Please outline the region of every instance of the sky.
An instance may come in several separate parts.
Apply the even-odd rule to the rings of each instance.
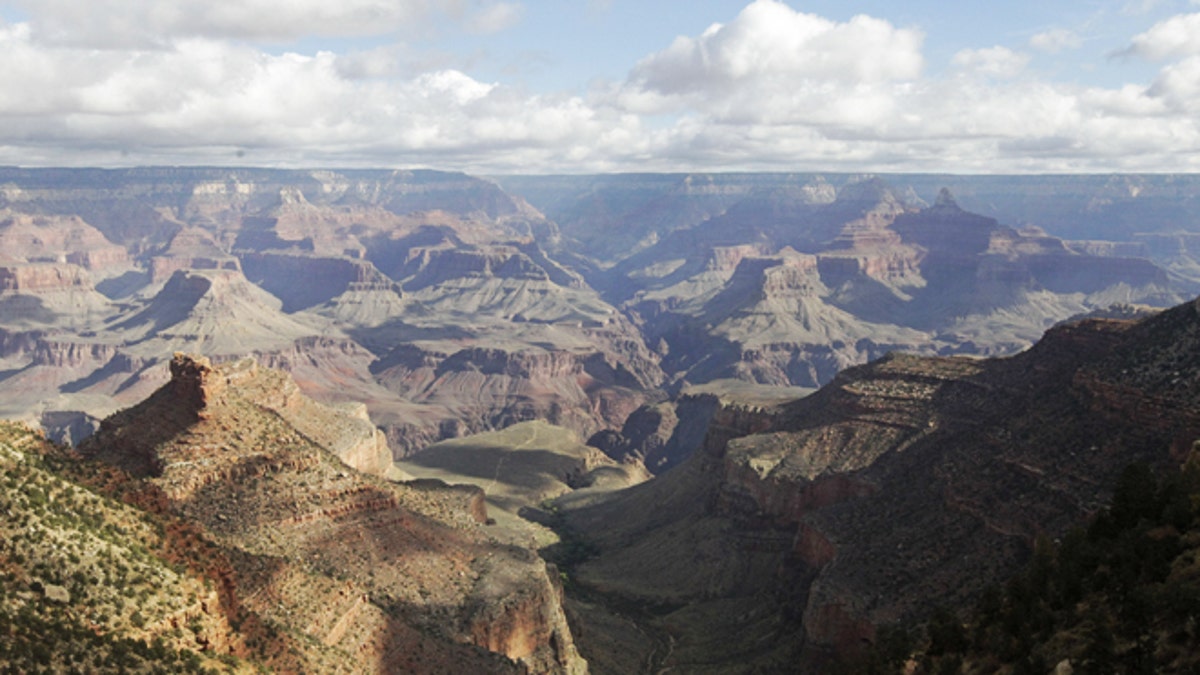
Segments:
[[[677,171],[803,171],[997,173],[1200,172],[1200,0],[881,1],[787,0],[0,0],[0,164],[26,166],[228,165],[303,168],[430,168],[482,174]]]

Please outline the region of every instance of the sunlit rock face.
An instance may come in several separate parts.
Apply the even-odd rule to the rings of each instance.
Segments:
[[[534,552],[492,538],[484,528],[488,518],[481,489],[433,483],[408,485],[386,481],[376,474],[391,467],[390,454],[378,431],[356,411],[333,409],[306,398],[285,373],[264,368],[251,359],[218,366],[203,357],[177,353],[170,362],[170,381],[144,401],[105,420],[98,432],[81,445],[81,453],[127,472],[129,498],[197,526],[230,563],[219,572],[227,610],[237,626],[273,625],[260,658],[282,670],[399,672],[414,671],[584,673],[587,667],[576,650],[562,608],[558,578]]]

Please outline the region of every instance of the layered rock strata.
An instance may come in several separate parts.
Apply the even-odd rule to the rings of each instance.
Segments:
[[[582,673],[587,668],[576,652],[559,601],[561,591],[551,570],[532,552],[493,542],[483,529],[482,493],[478,490],[389,483],[349,467],[317,442],[338,430],[316,424],[314,404],[304,404],[279,374],[264,371],[251,362],[215,367],[206,360],[180,355],[172,361],[172,381],[144,402],[105,421],[100,431],[82,447],[85,453],[121,468],[137,479],[138,498],[198,524],[231,561],[224,583],[237,620],[268,626],[270,648],[265,651],[267,665],[278,668],[362,672],[444,671]],[[304,416],[308,433],[288,421],[289,416]]]

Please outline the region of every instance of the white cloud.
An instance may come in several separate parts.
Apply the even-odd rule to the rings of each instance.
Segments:
[[[1081,37],[1075,32],[1064,29],[1054,29],[1036,34],[1030,38],[1029,46],[1038,51],[1053,54],[1066,50],[1079,48],[1083,42]]]
[[[757,0],[748,6],[728,25],[715,24],[697,38],[679,37],[670,47],[643,60],[636,66],[630,79],[640,89],[666,95],[709,92],[751,81],[782,80],[821,82],[864,83],[910,79],[918,77],[922,64],[920,49],[922,35],[916,31],[896,28],[884,21],[861,14],[844,23],[836,23],[814,15],[800,13],[775,0]]]
[[[1167,66],[1162,70],[1148,91],[1149,95],[1156,99],[1160,99],[1174,110],[1185,113],[1200,113],[1200,55],[1195,55]]]
[[[727,132],[733,127],[783,128],[804,125],[833,129],[837,133],[855,135],[890,124],[897,114],[895,93],[920,76],[923,60],[920,51],[922,35],[917,31],[896,28],[887,22],[861,14],[842,24],[795,11],[775,0],[756,0],[727,25],[714,24],[698,37],[678,37],[667,49],[642,59],[610,101],[628,112],[644,114],[696,113]],[[745,137],[755,147],[755,134]]]
[[[996,46],[988,48],[971,50],[963,50],[955,54],[951,61],[953,65],[970,73],[999,78],[1011,78],[1021,73],[1030,60],[1029,55],[1017,52],[1002,46]]]
[[[142,157],[202,157],[243,147],[249,161],[299,161],[311,164],[324,158],[375,165],[430,163],[458,167],[527,161],[539,166],[571,152],[589,162],[605,154],[619,155],[622,151],[612,143],[591,145],[606,136],[640,138],[638,119],[630,115],[592,110],[580,98],[532,96],[452,70],[431,71],[414,77],[348,78],[341,58],[331,53],[270,55],[254,48],[205,39],[178,40],[172,48],[120,51],[37,45],[28,26],[0,27],[0,72],[10,73],[0,91],[0,147],[0,161],[24,164],[64,147],[51,162],[70,164],[121,161],[112,154],[119,151]],[[504,154],[493,156],[497,148],[508,148]]]
[[[97,49],[88,41],[51,39],[44,23],[0,24],[0,164],[238,163],[304,166],[426,166],[482,172],[820,169],[969,171],[1200,170],[1200,56],[1169,19],[1134,39],[1144,57],[1169,59],[1152,82],[1105,89],[1042,81],[1024,70],[1030,56],[1006,47],[963,50],[946,74],[923,75],[922,34],[864,15],[840,23],[798,12],[774,0],[757,0],[726,24],[682,38],[636,63],[623,83],[598,85],[586,96],[531,93],[500,81],[484,81],[447,61],[393,42],[355,53],[276,54],[221,36],[218,29],[176,30],[152,43]],[[501,5],[465,0],[390,3],[391,11],[442,12],[466,26],[480,12]],[[344,2],[322,34],[359,30],[355,12],[371,6],[370,0]],[[1030,41],[1031,49],[1069,43],[1067,37],[1048,34]],[[145,25],[177,25],[178,19],[147,17]],[[266,0],[246,0],[246,12],[260,11]],[[308,18],[278,33],[294,36]],[[178,12],[200,5],[178,0]]]
[[[843,25],[795,12],[775,2],[757,2],[727,26],[715,25],[699,36],[679,38],[667,49],[643,60],[611,100],[630,112],[683,115],[673,127],[654,136],[655,154],[682,167],[694,162],[749,168],[869,168],[875,170],[1029,171],[1130,170],[1161,169],[1162,158],[1170,156],[1173,170],[1200,169],[1200,124],[1189,109],[1200,109],[1200,59],[1166,67],[1152,87],[1132,85],[1111,89],[1038,81],[1025,71],[1031,55],[1002,46],[963,50],[951,60],[955,69],[939,79],[920,76],[920,36],[862,16]],[[1077,46],[1079,37],[1067,31],[1051,31],[1031,39],[1031,47],[1048,50]],[[861,49],[864,40],[820,39],[855,25],[872,27],[877,33],[871,48]],[[855,69],[855,58],[866,53],[892,70]]]
[[[1175,16],[1155,24],[1149,30],[1134,37],[1126,53],[1154,60],[1163,60],[1200,54],[1200,12]]]

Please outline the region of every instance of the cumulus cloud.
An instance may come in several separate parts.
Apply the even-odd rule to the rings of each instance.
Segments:
[[[1153,98],[1160,99],[1174,110],[1183,113],[1200,113],[1200,55],[1195,55],[1169,65],[1164,68],[1147,92]]]
[[[1030,38],[1029,47],[1041,52],[1052,54],[1066,50],[1079,48],[1083,42],[1081,37],[1075,32],[1065,29],[1054,29],[1035,34]]]
[[[885,21],[860,14],[843,24],[800,12],[774,0],[758,0],[745,8],[729,25],[714,24],[698,37],[679,37],[666,49],[640,60],[617,95],[618,104],[631,111],[652,114],[692,109],[727,124],[785,125],[799,123],[841,126],[867,126],[885,123],[893,111],[892,89],[919,77],[923,63],[920,48],[923,36],[917,31],[897,28]]]
[[[631,79],[644,89],[669,95],[728,86],[750,80],[791,78],[815,81],[872,82],[913,78],[919,74],[922,63],[920,52],[921,34],[912,30],[897,29],[887,22],[863,15],[857,16],[845,23],[836,23],[817,16],[798,12],[775,0],[757,0],[748,6],[728,25],[714,24],[697,38],[680,37],[667,49],[646,58],[635,68]]]
[[[1039,81],[1026,71],[1031,55],[1003,46],[962,50],[951,59],[952,70],[939,77],[922,76],[921,34],[864,16],[842,24],[796,12],[777,2],[759,0],[727,25],[714,25],[699,36],[678,38],[671,46],[642,60],[613,98],[629,112],[682,115],[672,127],[653,137],[654,152],[680,164],[717,162],[752,167],[868,168],[879,170],[1023,171],[1140,170],[1157,168],[1163,156],[1172,155],[1175,169],[1200,168],[1194,152],[1179,162],[1180,148],[1200,149],[1200,125],[1189,111],[1200,109],[1200,58],[1166,66],[1151,86],[1129,85],[1116,89]],[[1030,46],[1045,52],[1078,46],[1079,37],[1067,31],[1049,31],[1031,39]],[[1187,53],[1177,39],[1170,53]]]
[[[1155,24],[1149,30],[1134,37],[1130,46],[1125,53],[1153,60],[1163,60],[1200,54],[1200,12],[1175,16]]]
[[[1190,43],[1192,14],[1161,22],[1130,41],[1141,56],[1166,60],[1153,81],[1112,88],[1041,81],[1026,69],[1029,55],[1005,46],[964,50],[926,75],[922,33],[865,15],[839,22],[795,10],[776,0],[756,0],[727,23],[675,40],[636,63],[622,82],[597,84],[585,95],[536,92],[471,75],[469,69],[389,39],[361,52],[301,54],[266,50],[246,37],[235,40],[219,16],[188,29],[180,17],[200,6],[198,0],[179,0],[144,20],[144,25],[168,27],[151,42],[135,40],[137,29],[102,47],[79,27],[48,34],[48,14],[30,9],[28,23],[0,23],[0,164],[237,163],[306,166],[425,166],[481,172],[711,170],[920,170],[955,171],[1200,170],[1200,50]],[[374,4],[374,0],[351,0],[325,9],[326,26],[312,27],[310,18],[293,17],[291,25],[240,29],[285,39],[316,30],[325,35],[375,32],[365,17],[377,8],[380,25],[419,21],[431,11],[455,17],[461,30],[503,26],[533,8],[510,3],[428,0]],[[1031,49],[1069,48],[1072,37],[1052,31],[1029,40]],[[243,11],[263,18],[269,0],[243,0]],[[94,0],[96,6],[137,5],[140,0]],[[67,8],[66,0],[39,0],[39,6]],[[133,23],[132,14],[106,20]]]
[[[410,77],[348,77],[343,59],[333,53],[272,55],[249,46],[201,38],[177,40],[172,48],[117,51],[39,45],[27,24],[0,28],[0,70],[10,74],[0,92],[0,161],[23,164],[42,156],[53,163],[94,163],[119,151],[142,157],[207,157],[213,152],[245,151],[249,160],[354,163],[391,166],[399,162],[484,167],[495,161],[547,163],[570,152],[588,162],[608,152],[617,157],[627,151],[595,141],[616,133],[638,138],[639,121],[630,115],[592,110],[578,97],[533,96],[447,68]],[[49,158],[54,148],[61,148],[57,160]]]

